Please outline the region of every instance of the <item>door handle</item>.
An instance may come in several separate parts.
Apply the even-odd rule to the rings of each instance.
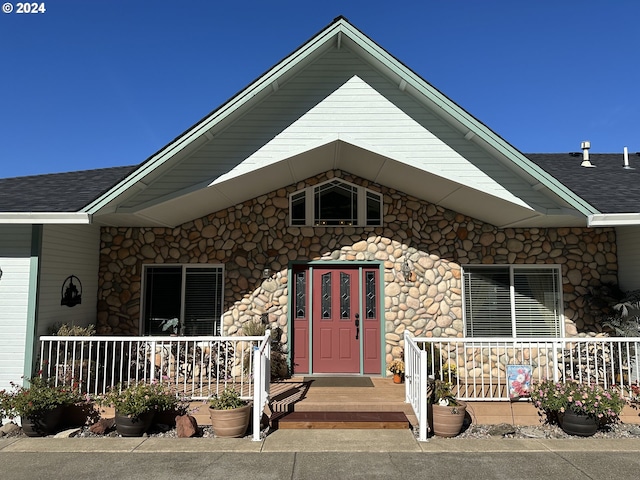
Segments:
[[[355,315],[355,320],[356,334],[355,339],[358,340],[359,338],[359,328],[360,324],[359,315],[357,312]]]

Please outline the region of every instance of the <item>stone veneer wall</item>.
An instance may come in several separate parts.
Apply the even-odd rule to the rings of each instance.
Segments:
[[[225,264],[224,323],[225,334],[237,333],[244,323],[267,313],[270,322],[281,327],[284,351],[288,351],[287,338],[287,300],[290,290],[287,281],[288,262],[308,260],[379,261],[384,262],[386,361],[401,357],[403,331],[408,330],[416,335],[463,337],[461,264],[559,264],[562,270],[566,336],[598,333],[601,329],[584,301],[589,289],[602,283],[617,283],[617,263],[615,233],[612,228],[498,228],[339,171],[331,171],[322,175],[172,228],[106,227],[102,228],[97,329],[99,334],[138,335],[141,304],[141,277],[143,264],[198,263]],[[300,189],[335,177],[381,192],[384,196],[384,227],[288,227],[288,195]],[[406,283],[400,269],[407,258],[414,272],[412,280]],[[272,278],[263,281],[262,272],[265,267],[272,269]]]

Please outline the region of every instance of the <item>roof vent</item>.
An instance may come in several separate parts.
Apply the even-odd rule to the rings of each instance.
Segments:
[[[581,164],[582,167],[594,167],[589,160],[589,150],[591,146],[589,141],[585,141],[581,142],[581,147],[583,154],[583,160]]]
[[[634,168],[630,167],[629,160],[628,152],[628,148],[625,146],[623,149],[623,158],[624,162],[623,165],[624,169],[632,169]]]

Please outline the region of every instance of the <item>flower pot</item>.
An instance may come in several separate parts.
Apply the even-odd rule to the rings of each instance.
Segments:
[[[40,437],[48,435],[56,431],[56,429],[59,425],[63,410],[62,405],[53,409],[40,412],[31,416],[28,416],[21,418],[23,432],[30,437]]]
[[[453,437],[457,435],[461,432],[466,413],[466,403],[458,401],[459,405],[455,406],[444,406],[437,404],[431,405],[432,421],[434,434],[443,437]]]
[[[116,410],[115,418],[116,426],[116,430],[118,434],[124,437],[141,437],[148,430],[152,423],[155,412],[151,411],[146,412],[136,417],[119,414]]]
[[[393,383],[397,384],[401,384],[402,382],[402,374],[398,373],[394,373],[393,376]]]
[[[210,416],[213,430],[216,437],[242,437],[246,432],[249,424],[251,411],[251,404],[245,406],[229,410],[221,410],[209,408]]]
[[[564,432],[571,435],[581,436],[585,437],[594,435],[598,428],[598,420],[594,417],[576,413],[570,410],[564,412],[562,418],[561,427]]]

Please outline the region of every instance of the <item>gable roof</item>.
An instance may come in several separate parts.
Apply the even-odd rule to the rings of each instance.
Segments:
[[[340,16],[311,39],[209,115],[161,149],[102,194],[90,200],[80,211],[94,222],[109,225],[172,226],[300,181],[329,169],[340,169],[498,226],[583,226],[590,215],[599,214],[599,210],[528,158],[350,24]]]
[[[83,209],[98,221],[108,224],[172,226],[204,214],[233,205],[246,199],[302,180],[320,172],[311,165],[340,169],[500,226],[580,225],[585,223],[586,216],[597,211],[492,131],[383,49],[340,16],[333,22],[227,102],[151,157],[123,181]],[[429,137],[437,143],[434,148],[447,150],[447,155],[439,159],[426,150],[421,151],[422,158],[409,158],[399,149],[387,150],[379,139],[348,134],[338,129],[323,137],[314,132],[308,113],[330,100],[330,92],[316,90],[327,86],[318,83],[335,72],[330,68],[312,70],[319,79],[315,85],[307,78],[308,88],[298,103],[291,103],[287,118],[279,118],[274,106],[270,119],[257,120],[257,110],[279,95],[318,63],[349,51],[349,60],[342,63],[343,67],[369,69],[353,76],[378,96],[380,106],[387,100],[406,123],[418,123],[427,134],[433,122],[440,130]],[[290,133],[290,120],[295,128],[303,124],[309,127],[308,143],[286,144],[282,139]],[[480,180],[472,184],[460,179],[461,160],[480,159],[471,168]],[[349,87],[346,77],[331,86],[336,92]],[[412,116],[410,101],[421,110],[422,120]],[[234,155],[220,151],[235,145]],[[208,153],[213,144],[218,156]],[[339,125],[341,117],[335,117],[332,125]],[[233,129],[245,121],[244,130]],[[251,115],[255,117],[250,125],[245,120]],[[346,156],[344,148],[357,155]],[[271,148],[269,159],[262,155]],[[232,142],[243,136],[242,144]],[[372,71],[377,77],[366,78]]]

